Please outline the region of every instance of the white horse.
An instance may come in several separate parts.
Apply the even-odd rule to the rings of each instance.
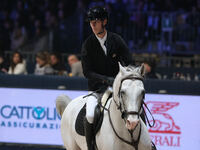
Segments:
[[[119,63],[119,72],[115,79],[113,86],[113,96],[109,100],[106,107],[109,109],[104,111],[104,118],[101,127],[99,131],[96,135],[96,143],[98,150],[151,150],[151,139],[146,126],[140,117],[145,91],[143,83],[144,70],[144,66],[136,67],[129,66],[127,67],[122,67]],[[84,105],[87,99],[81,96],[71,101],[69,97],[62,95],[57,98],[56,102],[56,106],[57,110],[62,117],[61,120],[61,135],[65,146],[67,150],[87,150],[86,140],[84,136],[80,136],[75,130],[75,121],[79,112]]]

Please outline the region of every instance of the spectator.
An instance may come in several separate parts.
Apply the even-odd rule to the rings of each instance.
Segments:
[[[71,68],[71,73],[69,73],[69,76],[74,76],[83,77],[84,76],[83,73],[82,66],[81,62],[76,55],[72,54],[73,55],[69,55],[68,58],[68,63]]]
[[[1,46],[0,46],[3,51],[8,50],[10,50],[11,41],[10,37],[11,33],[11,27],[12,29],[11,25],[11,21],[8,19],[4,21],[3,27],[1,31],[0,38],[1,42],[0,43]]]
[[[145,74],[146,78],[156,79],[161,78],[160,75],[155,72],[155,66],[153,62],[145,62],[144,64],[145,70]]]
[[[34,39],[35,41],[33,51],[37,52],[40,51],[45,51],[43,50],[48,49],[48,37],[44,35],[45,34],[41,32],[45,31],[40,27],[36,27],[36,30]]]
[[[14,52],[12,56],[10,66],[8,72],[8,74],[17,74],[15,75],[20,74],[27,74],[26,67],[26,63],[24,59],[23,61],[23,58],[21,54],[22,53],[16,52]]]
[[[16,27],[13,32],[11,38],[11,49],[13,50],[17,50],[23,45],[24,45],[26,37],[24,28],[20,27],[22,28],[19,27]]]
[[[6,61],[2,54],[0,54],[0,73],[7,73],[9,68],[8,62],[6,62]]]
[[[162,25],[162,38],[163,50],[166,51],[170,51],[171,49],[172,39],[173,23],[172,16],[170,14],[166,13],[164,13],[162,17],[161,23]]]
[[[53,69],[50,65],[49,60],[49,55],[45,52],[38,52],[36,56],[36,65],[34,73],[36,75],[50,75],[54,73]]]
[[[53,52],[55,53],[51,53],[50,58],[50,63],[52,68],[53,68],[55,76],[56,75],[67,75],[66,67],[65,66],[62,62],[61,59],[61,55],[59,53]]]

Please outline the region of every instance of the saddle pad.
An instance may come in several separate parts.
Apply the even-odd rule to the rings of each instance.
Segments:
[[[85,136],[84,129],[84,120],[86,113],[86,104],[85,104],[80,111],[76,119],[75,125],[75,129],[78,134],[80,135]]]

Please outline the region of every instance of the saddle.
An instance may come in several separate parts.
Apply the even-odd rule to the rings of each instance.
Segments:
[[[94,126],[94,130],[95,136],[101,127],[103,121],[104,115],[104,110],[102,106],[105,106],[108,100],[108,99],[112,97],[112,91],[110,90],[106,90],[102,97],[99,98],[98,102],[99,102],[95,109],[94,117],[94,121],[93,126]],[[80,111],[76,119],[75,125],[75,129],[78,134],[82,136],[85,136],[84,127],[85,129],[84,124],[84,119],[86,115],[86,104],[85,104]]]

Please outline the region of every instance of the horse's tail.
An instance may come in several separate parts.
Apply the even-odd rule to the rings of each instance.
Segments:
[[[60,116],[62,117],[62,115],[65,109],[71,100],[67,95],[61,95],[57,97],[56,100],[56,109]]]

